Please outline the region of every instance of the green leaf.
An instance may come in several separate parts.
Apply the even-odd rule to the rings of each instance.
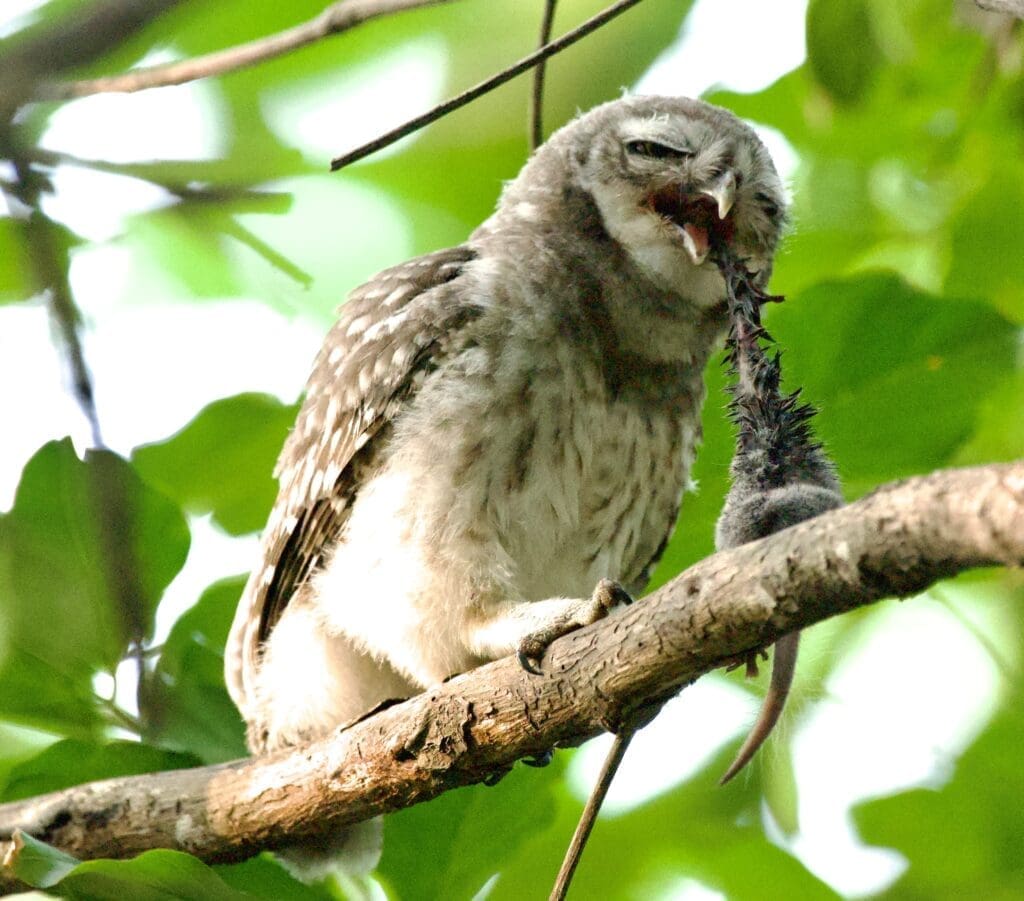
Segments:
[[[54,741],[53,736],[46,733],[6,723],[0,722],[0,786],[5,785],[12,769],[35,756]]]
[[[18,857],[15,869],[17,877],[31,885],[55,890],[58,894],[83,901],[239,901],[253,897],[233,889],[220,878],[214,870],[188,854],[167,850],[148,851],[131,860],[92,860],[74,865],[76,860],[25,835],[25,850],[31,849],[31,855],[22,862],[23,851]]]
[[[161,278],[172,280],[180,293],[197,298],[216,298],[236,296],[242,293],[242,282],[231,266],[226,265],[224,227],[216,220],[225,214],[215,209],[191,210],[187,213],[179,204],[135,217],[132,226],[132,242],[139,242],[150,267],[150,277],[158,274]]]
[[[1024,775],[1017,764],[1024,723],[1021,713],[1022,696],[1018,686],[991,724],[957,763],[953,779],[940,788],[916,788],[885,798],[866,802],[853,809],[853,818],[863,838],[872,844],[897,849],[909,862],[909,867],[893,888],[897,896],[936,899],[986,898],[1011,899],[1024,894],[1024,859],[1019,850],[1024,829],[1024,807],[1015,801],[1024,796]]]
[[[5,859],[3,869],[8,871],[11,876],[33,886],[41,888],[49,888],[56,884],[79,864],[77,859],[19,830],[13,834],[14,849],[13,860],[9,858]]]
[[[960,448],[953,462],[957,465],[979,465],[987,462],[1012,461],[1024,458],[1024,371],[1017,371],[1002,381],[979,405],[979,414],[972,438]]]
[[[25,243],[23,223],[13,218],[0,218],[0,304],[24,300],[33,294],[35,289],[30,274],[30,261]]]
[[[0,799],[7,801],[17,800],[96,780],[196,766],[201,762],[196,757],[171,752],[130,741],[120,741],[98,744],[72,739],[67,739],[56,743],[29,760],[14,766],[0,792]]]
[[[215,520],[229,533],[238,535],[257,530],[264,525],[278,488],[272,474],[274,463],[297,414],[298,405],[286,405],[267,395],[250,393],[215,401],[207,406],[183,429],[165,441],[136,448],[131,460],[144,479],[192,513],[212,513]]]
[[[880,52],[874,36],[868,4],[863,0],[812,0],[807,11],[807,30],[808,62],[816,78],[836,101],[847,104],[856,103],[861,99],[871,82],[879,61]]]
[[[216,866],[215,871],[229,886],[250,896],[278,901],[337,901],[340,896],[324,885],[306,885],[292,877],[270,854],[265,853],[238,864]]]
[[[44,445],[26,465],[11,512],[0,518],[0,689],[0,712],[13,720],[72,734],[88,733],[97,720],[90,680],[98,670],[114,671],[133,632],[150,633],[157,600],[184,562],[189,542],[188,528],[178,508],[143,482],[128,463],[110,452],[90,452],[84,461],[78,459],[69,439]]]
[[[771,898],[836,899],[836,893],[765,836],[760,826],[760,799],[756,779],[745,787],[733,784],[726,791],[717,787],[717,779],[727,766],[732,750],[728,749],[711,760],[706,768],[679,787],[623,814],[600,816],[573,882],[574,897],[615,899],[669,897],[686,879],[738,901],[764,899],[766,885],[771,885]],[[535,824],[528,840],[493,859],[492,870],[500,873],[489,899],[543,898],[548,894],[583,805],[560,786],[555,793],[555,816],[546,824]],[[509,828],[511,817],[495,828]]]
[[[851,496],[895,477],[928,471],[949,463],[975,430],[984,400],[1015,369],[1017,329],[984,303],[930,297],[889,276],[869,275],[818,285],[772,310],[767,324],[786,352],[784,366],[788,386],[803,386],[803,397],[821,410],[813,425],[839,466]]]
[[[519,765],[495,787],[477,785],[452,791],[428,803],[408,808],[386,818],[384,854],[377,872],[401,898],[470,898],[503,866],[532,835],[548,826],[553,820],[553,775],[562,768],[557,761],[547,773]],[[537,895],[525,890],[520,898]]]
[[[1024,245],[1024,187],[1020,184],[1024,176],[1024,166],[1009,161],[1005,166],[999,166],[990,183],[977,193],[954,220],[952,230],[952,263],[945,289],[950,293],[990,297],[1004,313],[1024,322],[1024,253],[1019,252]]]
[[[155,668],[144,682],[139,705],[146,739],[162,746],[193,754],[209,764],[246,756],[243,723],[225,688],[223,650],[245,576],[219,581],[206,590],[195,605],[180,617],[170,632]]]

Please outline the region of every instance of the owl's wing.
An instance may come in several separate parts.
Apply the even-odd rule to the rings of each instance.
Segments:
[[[295,426],[285,444],[275,470],[281,488],[262,537],[262,561],[251,574],[237,609],[225,653],[225,677],[231,697],[244,713],[259,651],[297,590],[320,565],[347,520],[354,496],[374,466],[374,459],[395,414],[436,367],[461,329],[479,310],[449,287],[476,254],[464,245],[418,258],[384,271],[351,294],[317,358]]]

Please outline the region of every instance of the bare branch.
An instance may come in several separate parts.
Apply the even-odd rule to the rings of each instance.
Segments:
[[[552,43],[549,43],[493,76],[369,142],[331,161],[331,171],[336,171],[373,153],[384,148],[493,90],[573,44],[640,2],[640,0],[619,0]]]
[[[41,78],[86,64],[119,46],[157,17],[179,4],[182,0],[102,0],[78,6],[54,22],[9,39],[0,62],[0,119],[8,122],[13,111],[31,96]]]
[[[938,580],[973,567],[1024,564],[1024,462],[936,473],[888,486],[851,505],[700,562],[637,605],[553,643],[545,657],[543,678],[525,674],[512,657],[481,667],[309,745],[267,757],[201,768],[113,779],[0,806],[0,838],[21,829],[78,857],[126,857],[154,847],[183,849],[211,862],[237,860],[435,797],[451,788],[484,780],[523,757],[621,725],[717,666],[826,618],[889,597],[916,594]]]
[[[241,69],[272,59],[324,38],[340,34],[373,19],[412,9],[447,3],[453,0],[340,0],[329,6],[315,18],[276,34],[191,59],[157,66],[136,69],[119,75],[43,86],[40,90],[38,99],[55,100],[76,98],[99,93],[120,92],[124,93],[184,83]]]
[[[543,141],[543,97],[546,68],[546,61],[542,61],[535,67],[530,113],[530,150],[536,150]],[[542,48],[550,42],[557,0],[545,0],[545,7],[540,30],[539,45]]]

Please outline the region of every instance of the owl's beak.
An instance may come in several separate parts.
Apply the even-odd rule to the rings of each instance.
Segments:
[[[645,205],[673,226],[693,265],[699,267],[707,261],[714,244],[729,242],[733,236],[735,223],[728,217],[736,196],[736,178],[734,173],[727,172],[717,177],[710,185],[688,193],[683,185],[669,184],[650,194],[645,198]]]
[[[735,173],[729,169],[711,185],[699,192],[715,201],[719,219],[724,220],[734,205],[736,194],[737,185]]]

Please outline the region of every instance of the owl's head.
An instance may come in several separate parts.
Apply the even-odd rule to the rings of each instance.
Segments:
[[[624,98],[595,108],[557,132],[548,143],[548,152],[559,155],[570,179],[590,195],[600,212],[606,230],[658,286],[682,293],[701,303],[720,300],[719,275],[710,255],[718,243],[727,244],[765,282],[786,219],[783,187],[767,150],[753,130],[728,111],[697,100],[654,96]]]

